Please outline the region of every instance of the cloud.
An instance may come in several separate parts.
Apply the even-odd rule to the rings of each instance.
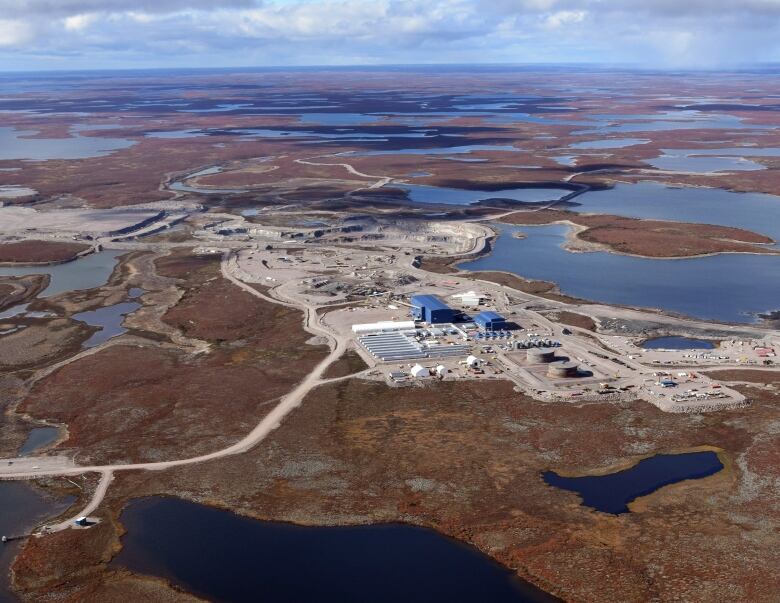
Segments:
[[[193,10],[213,10],[217,4],[221,8],[251,8],[257,6],[258,2],[254,0],[220,0],[216,2],[212,0],[0,0],[0,14],[13,14],[19,17],[32,17],[36,16],[47,17],[65,17],[88,13],[113,13],[132,12],[165,13]]]
[[[15,19],[0,19],[0,47],[16,47],[28,44],[33,40],[33,33],[32,28],[26,22]]]
[[[200,0],[0,0],[0,44],[3,64],[38,66],[57,57],[67,57],[72,66],[197,66],[201,65],[471,62],[626,62],[657,66],[706,65],[780,59],[780,0],[513,0]]]

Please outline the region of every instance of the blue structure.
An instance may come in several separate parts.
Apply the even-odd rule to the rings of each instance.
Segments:
[[[457,313],[434,295],[415,295],[411,297],[412,314],[415,319],[419,320],[432,324],[450,323],[454,322]]]
[[[494,331],[505,330],[509,328],[506,319],[502,316],[495,312],[489,311],[483,311],[474,318],[474,321],[481,330],[488,331]]]

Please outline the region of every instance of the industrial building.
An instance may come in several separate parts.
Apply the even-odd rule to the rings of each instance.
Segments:
[[[470,347],[466,344],[453,344],[445,345],[435,341],[418,341],[411,332],[394,331],[396,332],[376,332],[359,335],[358,341],[368,352],[378,360],[384,362],[393,362],[407,360],[427,358],[460,356],[469,351]]]
[[[374,333],[361,336],[357,339],[363,347],[378,360],[388,362],[393,361],[413,359],[427,357],[421,346],[417,341],[412,338],[407,336],[400,332],[393,332],[391,333]]]
[[[484,303],[486,297],[484,294],[473,291],[468,291],[468,292],[452,295],[451,297],[459,301],[464,307],[476,307]]]
[[[411,375],[416,378],[422,378],[430,376],[430,370],[417,363],[411,370]]]
[[[437,297],[433,295],[413,295],[411,301],[413,318],[432,324],[453,323],[456,317],[456,312]]]
[[[362,324],[356,324],[352,326],[353,333],[358,334],[380,333],[384,333],[408,331],[414,331],[415,327],[415,323],[412,321],[381,321],[381,322]]]
[[[475,324],[482,330],[487,331],[492,331],[505,330],[509,328],[509,326],[505,318],[496,312],[490,311],[484,311],[477,315],[474,319]]]

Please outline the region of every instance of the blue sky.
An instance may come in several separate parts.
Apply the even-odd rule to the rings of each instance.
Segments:
[[[0,71],[42,69],[251,66],[434,63],[584,63],[633,64],[654,67],[718,67],[780,60],[780,0],[0,0]]]

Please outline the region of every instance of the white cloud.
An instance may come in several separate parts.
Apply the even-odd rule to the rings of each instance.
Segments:
[[[553,29],[557,29],[564,26],[580,23],[584,20],[587,14],[586,11],[580,10],[564,10],[552,13],[546,16],[544,20],[544,25],[548,28]]]
[[[350,62],[522,62],[527,60],[637,62],[689,65],[780,59],[780,0],[489,0],[0,0],[0,46],[6,48],[3,59],[63,55],[87,65],[113,60],[147,65],[168,64],[175,59],[180,65],[345,63]]]
[[[87,28],[99,18],[96,14],[83,13],[83,14],[74,15],[64,18],[64,26],[66,30],[76,32]]]
[[[33,38],[33,32],[31,27],[26,22],[15,19],[0,19],[0,47],[8,48],[11,47],[18,47],[29,44]]]

